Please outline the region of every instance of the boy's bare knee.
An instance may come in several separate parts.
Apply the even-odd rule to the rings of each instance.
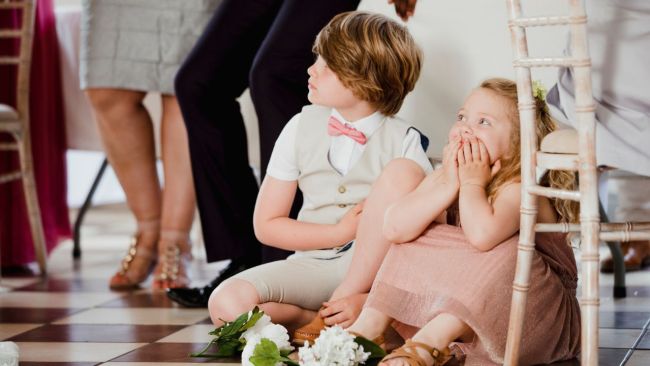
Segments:
[[[253,309],[259,302],[259,296],[254,286],[247,281],[236,279],[230,279],[225,281],[214,290],[209,299],[208,304],[209,313],[214,323],[219,320],[231,321],[235,319],[241,314]]]

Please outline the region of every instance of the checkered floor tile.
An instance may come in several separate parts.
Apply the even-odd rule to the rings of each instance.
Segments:
[[[20,349],[20,365],[71,365],[80,366],[101,364],[114,366],[143,365],[183,365],[195,363],[208,363],[218,365],[239,364],[237,359],[218,361],[189,357],[190,353],[200,350],[210,338],[207,333],[214,328],[209,324],[207,310],[183,308],[168,300],[164,293],[143,289],[131,292],[111,292],[106,284],[119,262],[134,228],[124,206],[109,206],[92,210],[83,231],[83,258],[76,264],[71,258],[71,242],[62,243],[52,254],[49,261],[50,271],[47,279],[22,275],[5,275],[0,281],[0,286],[10,290],[0,294],[0,339],[16,342]],[[612,299],[612,275],[602,275],[600,326],[600,365],[650,366],[650,270],[627,274],[628,297],[624,299]],[[195,248],[196,259],[191,269],[196,285],[207,282],[225,263],[207,265],[201,257],[201,248]],[[561,365],[578,365],[577,361],[561,363]]]

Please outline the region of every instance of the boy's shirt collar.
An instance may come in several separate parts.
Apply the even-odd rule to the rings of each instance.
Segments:
[[[336,109],[332,109],[331,115],[347,126],[352,127],[363,133],[368,139],[380,126],[385,117],[381,112],[377,111],[372,114],[368,116],[358,120],[353,123],[346,120]]]

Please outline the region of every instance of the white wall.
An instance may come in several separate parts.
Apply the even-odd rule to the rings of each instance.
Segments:
[[[414,16],[406,23],[424,52],[424,64],[421,76],[412,94],[408,96],[400,116],[411,122],[428,136],[432,142],[427,154],[438,157],[446,140],[448,128],[454,120],[456,111],[469,91],[485,78],[496,76],[514,78],[509,32],[507,26],[506,0],[420,0],[417,4]],[[528,33],[533,45],[530,49],[531,56],[560,56],[565,44],[565,31],[557,28],[539,28]],[[241,99],[249,139],[248,143],[251,165],[259,166],[258,132],[255,112],[246,92]],[[524,11],[527,16],[561,14],[566,13],[566,1],[560,0],[526,1]],[[392,7],[384,0],[362,0],[359,9],[380,12],[398,20]],[[556,72],[551,70],[534,73],[534,78],[541,79],[548,89],[551,85]],[[79,4],[80,0],[56,0],[57,5]],[[75,167],[73,162],[68,168],[73,175]]]
[[[420,78],[413,93],[408,96],[399,116],[411,122],[432,140],[428,155],[439,156],[446,141],[448,129],[455,118],[455,114],[468,92],[484,79],[495,76],[513,78],[512,55],[507,19],[506,0],[481,0],[419,0],[416,6],[415,15],[406,23],[424,53],[424,64]],[[537,46],[530,49],[531,55],[545,56],[561,54],[565,41],[565,32],[559,29],[530,32],[531,41]],[[524,1],[530,8],[524,7],[528,16],[558,14],[566,10],[558,0]],[[363,0],[359,9],[381,12],[398,20],[393,8],[384,0]],[[557,72],[548,70],[542,73],[534,73],[535,77],[541,79],[548,88]]]

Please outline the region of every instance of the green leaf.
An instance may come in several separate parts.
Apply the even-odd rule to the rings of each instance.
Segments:
[[[223,328],[220,335],[221,337],[233,335],[238,334],[237,339],[242,333],[241,329],[248,320],[248,312],[242,314],[234,321],[226,324]]]
[[[221,340],[217,342],[218,346],[218,350],[217,350],[216,354],[221,357],[229,357],[233,356],[238,353],[241,342],[238,338],[229,338]]]
[[[190,356],[193,357],[214,357],[213,354],[206,354],[207,350],[210,349],[213,344],[215,344],[218,339],[216,338],[215,338],[209,342],[201,351],[195,353],[191,353]]]
[[[264,312],[259,311],[259,307],[255,307],[249,320],[242,326],[241,331],[243,332],[254,326],[258,321],[264,314]]]
[[[386,356],[386,352],[378,345],[370,340],[366,338],[357,336],[354,341],[362,347],[364,352],[370,352],[368,360],[374,359],[376,358],[380,359]]]
[[[262,338],[259,344],[255,348],[253,354],[249,360],[253,365],[258,366],[275,366],[275,364],[282,361],[282,357],[278,348],[276,344],[270,340],[266,338]]]

